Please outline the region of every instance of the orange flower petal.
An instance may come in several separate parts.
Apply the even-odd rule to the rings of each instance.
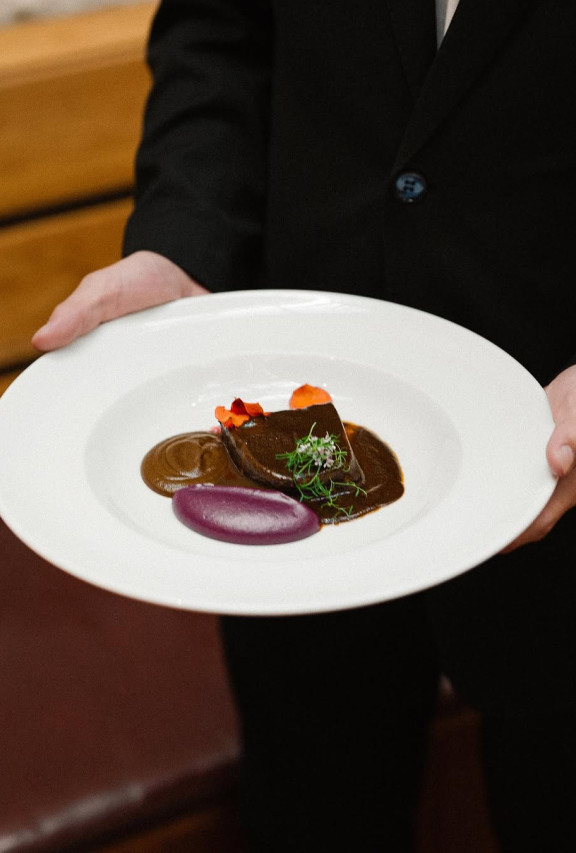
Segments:
[[[238,427],[255,417],[268,415],[258,403],[245,403],[240,398],[236,398],[232,403],[230,409],[227,409],[223,406],[216,407],[215,412],[216,418],[225,428]]]
[[[246,414],[231,414],[231,416],[228,420],[226,424],[227,427],[233,426],[234,427],[238,427],[250,420],[250,416]]]
[[[247,414],[246,408],[244,403],[241,398],[235,398],[230,406],[230,411],[235,414]]]
[[[230,408],[233,413],[238,414],[247,414],[251,417],[263,416],[265,414],[260,404],[256,403],[246,403],[240,398],[236,398],[232,403]]]
[[[309,385],[305,383],[294,391],[290,399],[290,408],[295,409],[305,408],[312,405],[322,404],[332,402],[332,398],[328,392],[321,388]]]
[[[250,416],[247,414],[238,414],[219,405],[215,410],[216,419],[226,428],[237,427],[250,420]]]
[[[266,414],[259,403],[245,403],[244,405],[247,413],[252,417],[263,416]]]

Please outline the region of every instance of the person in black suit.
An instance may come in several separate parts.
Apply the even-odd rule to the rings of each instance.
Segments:
[[[485,763],[495,824],[504,851],[576,851],[576,589],[574,516],[569,511],[576,503],[576,256],[572,247],[576,199],[576,119],[574,114],[576,10],[572,0],[461,0],[438,50],[434,0],[330,0],[162,0],[152,31],[148,55],[154,76],[137,163],[136,206],[126,230],[124,259],[87,277],[33,338],[39,349],[60,347],[107,319],[179,297],[219,290],[296,287],[357,293],[410,305],[445,317],[484,335],[521,361],[546,387],[556,424],[546,454],[559,483],[548,505],[527,531],[502,554],[453,581],[391,603],[342,613],[275,619],[225,618],[222,628],[242,719],[246,757],[246,810],[256,851],[395,851],[412,850],[413,817],[429,719],[440,672],[482,713]]]

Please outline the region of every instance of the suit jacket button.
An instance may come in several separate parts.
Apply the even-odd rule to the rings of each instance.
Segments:
[[[421,198],[425,193],[427,188],[426,184],[426,180],[422,174],[415,172],[405,172],[398,175],[394,183],[394,192],[395,196],[400,202],[407,203],[413,202]]]

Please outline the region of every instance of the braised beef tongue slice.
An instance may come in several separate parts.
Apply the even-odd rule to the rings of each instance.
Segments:
[[[312,435],[323,437],[327,434],[335,436],[339,446],[346,451],[346,461],[343,466],[331,468],[321,473],[321,478],[325,480],[363,482],[364,476],[351,448],[344,426],[333,404],[325,403],[304,408],[274,412],[264,417],[257,417],[236,428],[222,428],[222,438],[233,461],[244,475],[261,484],[287,492],[295,492],[293,476],[286,466],[285,460],[277,459],[278,455],[294,451],[298,440],[304,438],[313,427]]]

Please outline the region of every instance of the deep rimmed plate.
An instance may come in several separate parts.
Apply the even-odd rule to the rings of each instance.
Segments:
[[[269,290],[218,294],[182,300],[107,323],[63,350],[44,355],[28,368],[0,399],[0,514],[16,534],[46,560],[82,579],[120,594],[179,608],[239,614],[291,614],[342,609],[390,599],[438,584],[475,566],[503,548],[534,520],[555,486],[544,455],[553,424],[545,393],[533,377],[506,353],[468,330],[432,315],[387,302],[332,293]],[[396,451],[405,475],[406,493],[397,503],[349,523],[322,529],[318,535],[288,545],[237,546],[202,537],[177,522],[169,500],[152,492],[141,482],[140,460],[155,443],[171,435],[214,425],[214,407],[240,396],[270,409],[286,408],[292,389],[305,382],[328,388],[342,418],[371,428]]]

